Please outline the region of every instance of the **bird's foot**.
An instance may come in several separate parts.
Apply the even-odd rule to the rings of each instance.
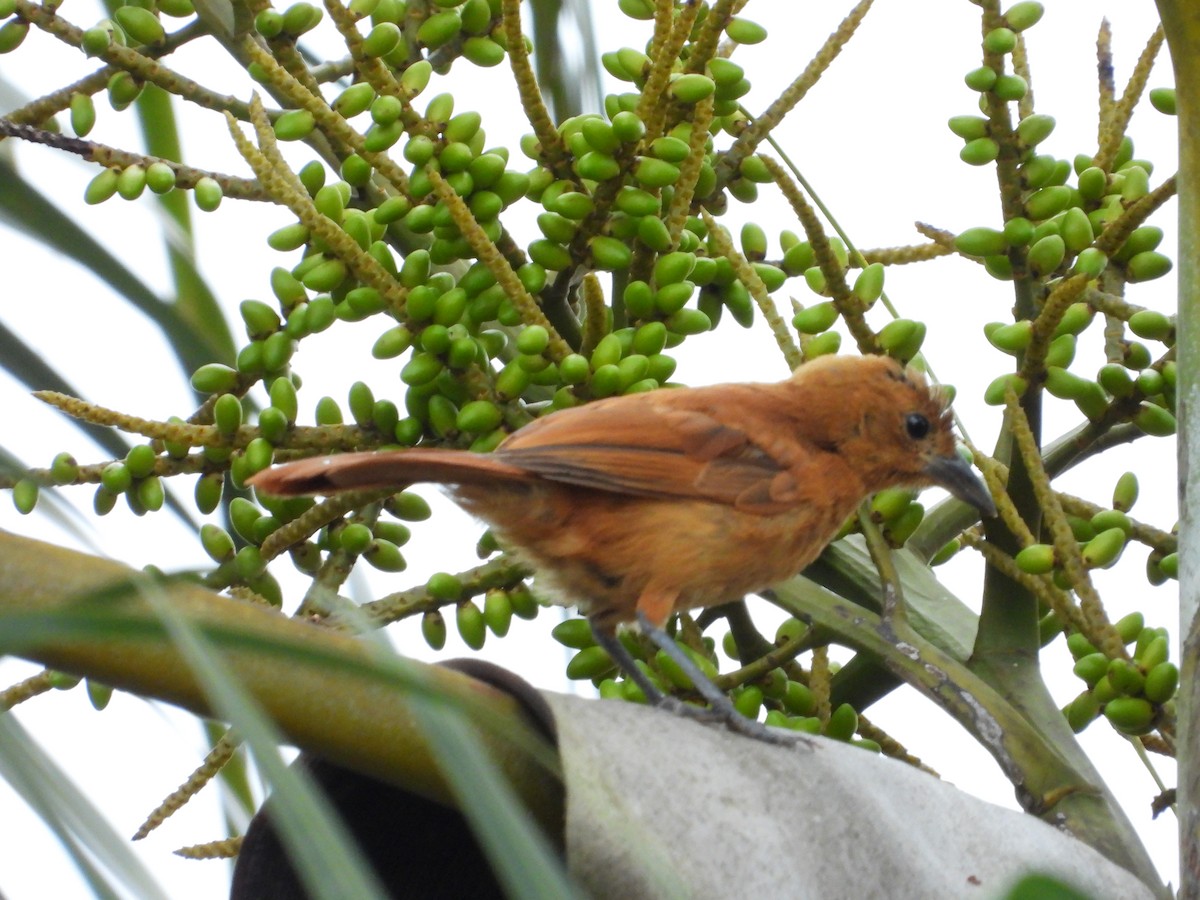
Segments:
[[[692,719],[703,724],[722,727],[734,733],[773,745],[790,747],[802,745],[812,749],[816,744],[804,734],[788,730],[768,727],[762,723],[742,715],[725,696],[725,703],[718,703],[705,707],[696,706],[671,695],[664,695],[654,703],[656,707],[682,717]]]

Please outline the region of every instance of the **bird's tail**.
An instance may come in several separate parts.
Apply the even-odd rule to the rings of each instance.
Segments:
[[[262,471],[249,478],[247,483],[264,493],[279,495],[331,494],[349,490],[396,489],[423,482],[457,485],[488,484],[529,480],[529,474],[523,470],[487,455],[455,450],[416,448],[407,450],[351,453],[300,460]]]

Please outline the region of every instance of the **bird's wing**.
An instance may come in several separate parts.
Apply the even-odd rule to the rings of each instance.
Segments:
[[[771,515],[795,506],[799,499],[795,478],[789,468],[756,445],[745,431],[719,420],[715,414],[666,402],[650,403],[643,397],[631,404],[619,398],[553,414],[514,433],[493,455],[499,461],[547,479],[617,493],[656,497],[690,498],[730,505],[756,514]]]

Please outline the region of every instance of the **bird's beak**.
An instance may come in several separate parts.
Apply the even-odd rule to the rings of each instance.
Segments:
[[[994,502],[986,486],[967,461],[957,454],[950,456],[935,458],[926,465],[924,472],[934,483],[946,489],[956,497],[978,509],[984,517],[994,517],[997,513]]]

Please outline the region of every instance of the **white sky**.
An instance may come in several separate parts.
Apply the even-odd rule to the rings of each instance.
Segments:
[[[951,115],[976,112],[975,95],[962,85],[962,74],[978,65],[978,9],[968,2],[881,2],[829,72],[777,133],[777,137],[861,248],[916,243],[915,219],[954,231],[1000,223],[992,170],[970,168],[957,159],[960,142],[943,125]],[[93,400],[153,419],[190,412],[186,380],[159,345],[159,335],[81,272],[10,230],[3,230],[0,252],[9,280],[2,318]],[[81,690],[44,697],[20,708],[19,717],[123,833],[132,833],[142,819],[200,761],[199,733],[187,716],[119,694],[103,714],[93,713]],[[925,352],[941,377],[959,388],[958,412],[978,445],[991,447],[1000,417],[979,401],[985,386],[1006,363],[982,338],[982,324],[1010,317],[1011,292],[963,260],[948,259],[889,271],[886,289],[902,313],[929,324]],[[1112,21],[1118,86],[1122,86],[1156,21],[1152,0],[1048,0],[1045,19],[1027,34],[1038,111],[1056,116],[1059,126],[1042,150],[1064,158],[1095,150],[1095,36],[1102,14]],[[226,201],[216,214],[195,217],[201,265],[232,321],[243,298],[271,299],[266,273],[291,259],[267,248],[262,237],[291,218],[277,207]],[[39,181],[158,289],[168,284],[151,201],[86,208],[78,201],[94,170],[41,148],[21,146],[15,151],[25,173],[41,172]],[[1015,808],[1010,786],[987,755],[945,717],[908,691],[900,691],[867,713],[952,782],[984,799]],[[850,3],[754,3],[746,14],[771,28],[772,40],[736,55],[755,87],[746,106],[759,111],[802,69]],[[0,893],[11,899],[82,896],[83,889],[52,836],[0,785]],[[364,378],[380,397],[403,398],[396,365],[369,358],[376,326],[362,323],[305,342],[293,363],[306,381],[301,404],[308,416],[322,393],[343,400],[350,382]],[[1107,505],[1117,475],[1136,464],[1143,484],[1135,516],[1168,530],[1174,522],[1175,473],[1172,441],[1145,439],[1063,476],[1058,487]],[[206,793],[136,849],[174,898],[213,897],[226,890],[223,863],[187,863],[169,855],[173,848],[216,838],[223,833],[215,802]],[[1082,736],[1167,878],[1176,878],[1175,822],[1171,814],[1151,823],[1147,807],[1156,787],[1121,739],[1100,723]],[[137,520],[120,506],[90,536],[97,549],[136,566],[154,562],[166,568],[205,566],[203,552],[167,512]],[[787,371],[765,329],[740,330],[729,322],[721,326],[721,357],[712,338],[691,339],[676,378],[688,383],[780,378]],[[353,585],[363,599],[415,583],[437,570],[457,571],[475,563],[470,540],[457,547],[459,534],[479,528],[432,490],[436,528],[420,529],[405,550],[410,569],[401,576],[368,575]],[[25,425],[2,442],[30,464],[43,465],[64,448],[88,462],[101,457],[77,432],[1,374],[0,397],[9,420]],[[547,688],[561,689],[564,658],[544,636],[559,617],[546,612],[534,623],[516,620],[507,640],[491,640],[483,654]],[[1114,619],[1136,607],[1177,634],[1176,586],[1150,588],[1141,573],[1145,552],[1134,548],[1120,567],[1097,578]],[[435,79],[426,96],[454,87],[460,109],[480,110],[491,144],[515,145],[522,130],[502,68],[483,75],[475,86]],[[0,84],[36,57],[45,62],[18,82],[28,95],[40,94],[92,69],[36,32],[15,56],[0,58]],[[217,116],[198,110],[182,119],[191,164],[246,175]],[[1155,161],[1155,184],[1175,169],[1174,122],[1144,104],[1132,121],[1137,156]],[[216,88],[245,96],[248,85],[226,61],[188,47],[171,64]],[[649,30],[616,14],[615,3],[599,0],[597,19],[601,50],[642,44]],[[781,199],[764,190],[752,213],[778,253],[778,231],[799,229]],[[0,528],[77,547],[42,514],[21,518],[3,501]],[[1080,690],[1061,642],[1046,657],[1048,681],[1063,704]],[[101,107],[94,139],[123,146],[135,145],[132,119]],[[981,567],[970,560],[941,570],[949,587],[976,606]],[[1174,277],[1131,290],[1132,302],[1167,311],[1174,309]],[[414,622],[390,629],[397,648],[414,656],[429,657]],[[1047,438],[1077,423],[1073,406],[1048,398]],[[1103,361],[1096,327],[1078,353],[1077,371],[1090,372]],[[0,660],[0,684],[9,684],[37,670],[16,660]],[[1174,254],[1174,203],[1154,220],[1169,231],[1164,252]],[[100,15],[68,3],[67,16],[85,27]],[[750,211],[736,202],[725,220],[735,232]],[[1150,86],[1171,84],[1164,50]],[[784,289],[806,303],[812,300],[800,279]],[[91,491],[77,490],[67,496],[90,511]],[[446,655],[465,653],[452,629]],[[1174,784],[1172,767],[1155,758],[1166,784]]]

